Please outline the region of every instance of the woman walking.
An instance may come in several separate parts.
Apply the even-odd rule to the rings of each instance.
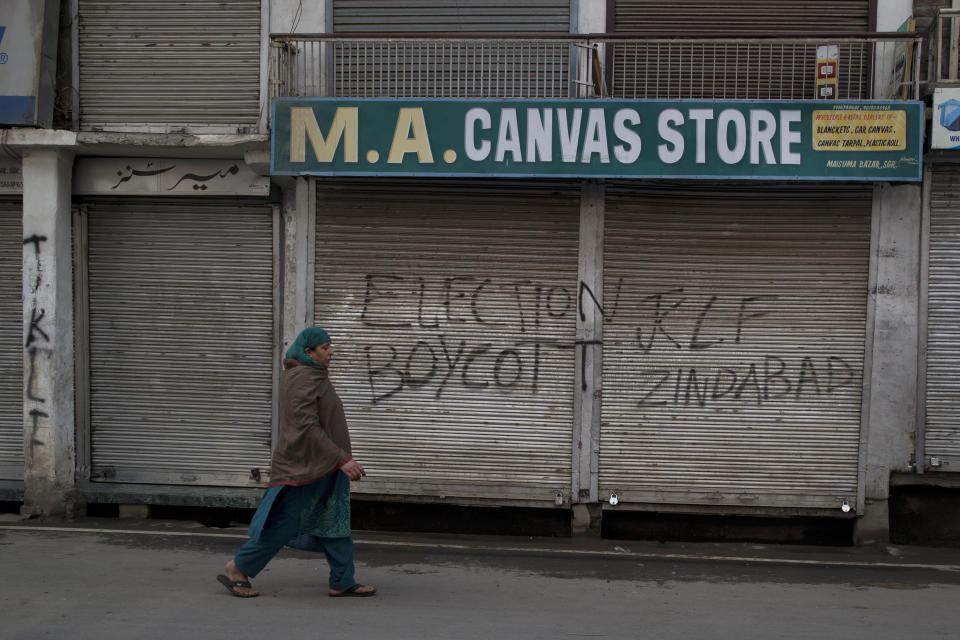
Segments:
[[[312,327],[302,331],[286,353],[279,385],[279,433],[271,464],[270,485],[253,518],[248,533],[250,539],[226,565],[226,575],[217,575],[218,580],[236,597],[253,597],[259,595],[249,582],[285,545],[324,552],[330,566],[329,593],[331,597],[365,597],[375,595],[376,588],[355,583],[350,518],[349,483],[366,475],[364,468],[352,458],[349,434],[342,403],[328,377],[328,369],[333,353],[329,335],[324,329]]]

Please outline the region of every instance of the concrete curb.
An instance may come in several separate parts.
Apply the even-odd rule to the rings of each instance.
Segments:
[[[632,551],[617,545],[612,549],[559,548],[539,545],[522,546],[513,544],[457,543],[429,542],[406,540],[365,538],[361,532],[359,537],[354,536],[354,544],[360,546],[402,549],[420,549],[438,551],[559,556],[572,557],[593,557],[613,559],[680,561],[691,561],[748,564],[866,568],[929,570],[945,572],[960,572],[960,564],[901,562],[873,560],[846,560],[829,558],[803,559],[776,556],[768,557],[757,555],[731,555],[704,553],[681,553],[646,551]],[[221,533],[201,531],[175,531],[89,527],[13,525],[0,524],[0,531],[18,531],[152,536],[161,537],[217,538],[243,541],[248,538],[245,533]]]

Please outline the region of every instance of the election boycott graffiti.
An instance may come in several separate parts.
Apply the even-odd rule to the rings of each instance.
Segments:
[[[555,501],[558,490],[569,494],[576,352],[579,185],[464,181],[418,181],[399,191],[395,181],[335,181],[318,183],[314,322],[330,331],[334,348],[333,380],[344,403],[355,453],[371,474],[362,491],[402,491]]]
[[[557,328],[572,323],[575,315],[595,306],[612,329],[627,321],[626,340],[608,343],[632,361],[630,390],[636,409],[683,407],[756,406],[829,401],[829,397],[857,390],[860,365],[847,354],[833,354],[817,340],[805,347],[779,345],[769,337],[769,322],[783,323],[776,315],[792,313],[799,301],[785,294],[769,293],[754,295],[703,292],[679,287],[644,293],[637,283],[620,277],[615,284],[616,296],[603,308],[585,282],[578,289],[534,281],[469,275],[436,277],[366,274],[364,295],[358,311],[359,322],[375,339],[352,348],[360,351],[367,401],[372,405],[389,403],[411,392],[427,390],[426,399],[438,400],[453,390],[476,394],[537,395],[545,367],[554,365],[556,352],[586,348]],[[634,307],[625,314],[623,298],[630,298]]]
[[[768,180],[920,180],[923,112],[920,102],[713,101],[578,101],[522,100],[308,99],[284,98],[273,102],[272,173],[284,175],[423,175],[478,176],[736,178]]]
[[[405,276],[394,274],[366,274],[364,295],[359,315],[360,324],[377,336],[376,342],[361,346],[370,404],[384,403],[406,392],[428,389],[429,398],[437,400],[454,388],[473,395],[491,391],[503,394],[537,395],[543,381],[541,374],[545,367],[555,365],[556,350],[573,350],[574,343],[561,326],[572,326],[575,309],[575,292],[572,287],[524,279],[470,275],[437,277]],[[397,334],[396,339],[384,339]]]
[[[391,330],[413,333],[415,337],[388,343],[369,344],[362,347],[371,404],[383,403],[402,393],[427,388],[432,398],[438,400],[452,387],[475,393],[490,391],[536,395],[541,383],[541,370],[552,359],[553,351],[573,348],[573,342],[557,334],[556,324],[570,323],[574,313],[574,292],[569,288],[530,280],[495,278],[474,275],[431,278],[390,274],[368,274],[360,321],[364,327],[379,330],[380,337]],[[458,334],[457,338],[449,337],[452,330]]]

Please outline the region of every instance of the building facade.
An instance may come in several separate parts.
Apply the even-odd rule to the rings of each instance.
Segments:
[[[613,508],[719,514],[856,518],[860,540],[886,536],[889,490],[897,481],[949,483],[958,440],[955,424],[952,229],[956,181],[947,158],[895,180],[872,174],[797,179],[751,167],[749,155],[780,158],[794,147],[757,142],[741,149],[718,136],[715,146],[739,157],[742,173],[632,176],[587,171],[391,172],[387,149],[359,148],[371,170],[291,171],[277,168],[281,109],[315,98],[367,105],[509,105],[566,118],[581,108],[585,145],[599,140],[589,103],[678,108],[708,132],[714,119],[689,109],[800,104],[817,96],[817,46],[837,43],[838,99],[854,105],[916,103],[911,73],[889,90],[901,40],[881,37],[912,16],[910,3],[862,0],[718,4],[708,29],[695,2],[556,0],[450,3],[418,0],[397,8],[366,0],[206,2],[193,2],[187,27],[179,4],[76,0],[49,4],[45,18],[60,25],[51,125],[0,130],[7,154],[0,220],[0,490],[31,514],[69,514],[92,502],[251,506],[268,481],[280,356],[301,328],[314,323],[331,331],[337,354],[333,372],[368,479],[353,488],[358,498],[563,509],[581,527]],[[513,126],[477,117],[475,148],[519,165],[544,158],[553,140],[517,136]],[[428,153],[455,168],[458,155],[419,145],[416,118],[384,127],[402,147],[397,164]],[[314,135],[302,121],[301,138],[317,157],[332,144],[335,124]],[[902,129],[917,135],[923,117]]]

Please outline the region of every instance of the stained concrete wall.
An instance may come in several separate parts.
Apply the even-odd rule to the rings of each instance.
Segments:
[[[868,388],[865,406],[865,489],[866,505],[857,527],[858,542],[888,539],[888,507],[891,471],[910,471],[916,427],[916,414],[919,336],[919,291],[922,190],[919,184],[875,186],[872,253],[873,279],[869,303],[873,311],[872,333],[868,338],[868,368],[865,372]]]
[[[73,509],[72,498],[75,480],[74,346],[73,325],[73,291],[71,225],[71,183],[73,155],[70,151],[41,149],[23,151],[23,293],[24,369],[25,513],[31,515],[65,515]]]
[[[269,5],[270,14],[269,18],[270,32],[279,34],[286,33],[321,33],[325,30],[327,2],[304,2],[300,0],[270,0]]]

